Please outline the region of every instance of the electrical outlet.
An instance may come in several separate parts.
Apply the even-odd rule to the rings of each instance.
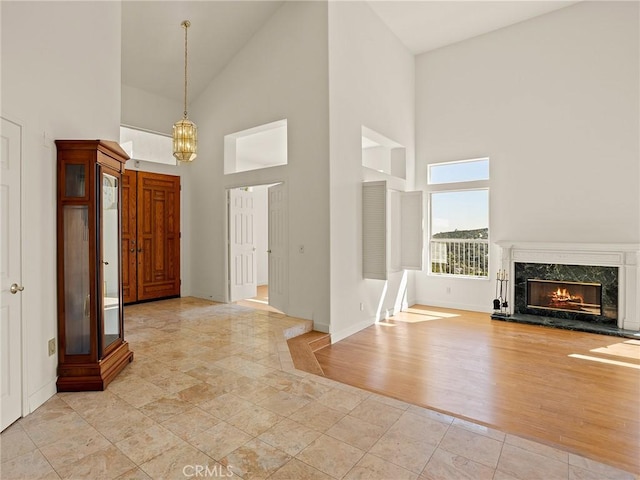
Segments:
[[[446,292],[447,294],[451,294],[451,287],[446,287]]]
[[[364,304],[362,303],[360,303],[360,311],[364,311]]]
[[[53,338],[48,341],[48,355],[51,356],[55,354],[56,352],[56,343],[55,338]]]

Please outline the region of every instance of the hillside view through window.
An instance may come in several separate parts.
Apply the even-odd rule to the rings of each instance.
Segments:
[[[430,192],[430,271],[434,274],[439,274],[476,277],[488,277],[488,256],[489,216],[488,159],[430,165],[430,179],[437,187]],[[445,184],[444,178],[450,182]]]

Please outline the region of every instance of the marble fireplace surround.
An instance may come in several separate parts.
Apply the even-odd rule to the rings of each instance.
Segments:
[[[618,268],[618,305],[617,326],[622,329],[636,331],[640,331],[640,307],[639,303],[640,293],[640,244],[557,243],[540,243],[505,241],[495,242],[500,249],[500,267],[509,273],[509,279],[515,279],[515,263],[526,263],[605,266]],[[508,314],[512,313],[515,294],[514,282],[510,281],[508,286],[510,307]]]

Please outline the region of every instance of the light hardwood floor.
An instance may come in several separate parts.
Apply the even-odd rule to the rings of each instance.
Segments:
[[[543,442],[633,472],[640,473],[640,340],[635,340],[490,320],[489,314],[415,306],[387,321],[375,325],[315,353],[326,376],[335,380]]]

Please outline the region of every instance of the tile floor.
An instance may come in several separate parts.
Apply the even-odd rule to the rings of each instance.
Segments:
[[[310,323],[270,312],[188,298],[131,306],[126,309],[125,333],[136,358],[103,392],[60,393],[1,433],[1,479],[183,479],[187,478],[290,479],[408,479],[579,480],[634,479],[638,476],[550,447],[296,370],[291,362],[285,338],[309,330]]]

